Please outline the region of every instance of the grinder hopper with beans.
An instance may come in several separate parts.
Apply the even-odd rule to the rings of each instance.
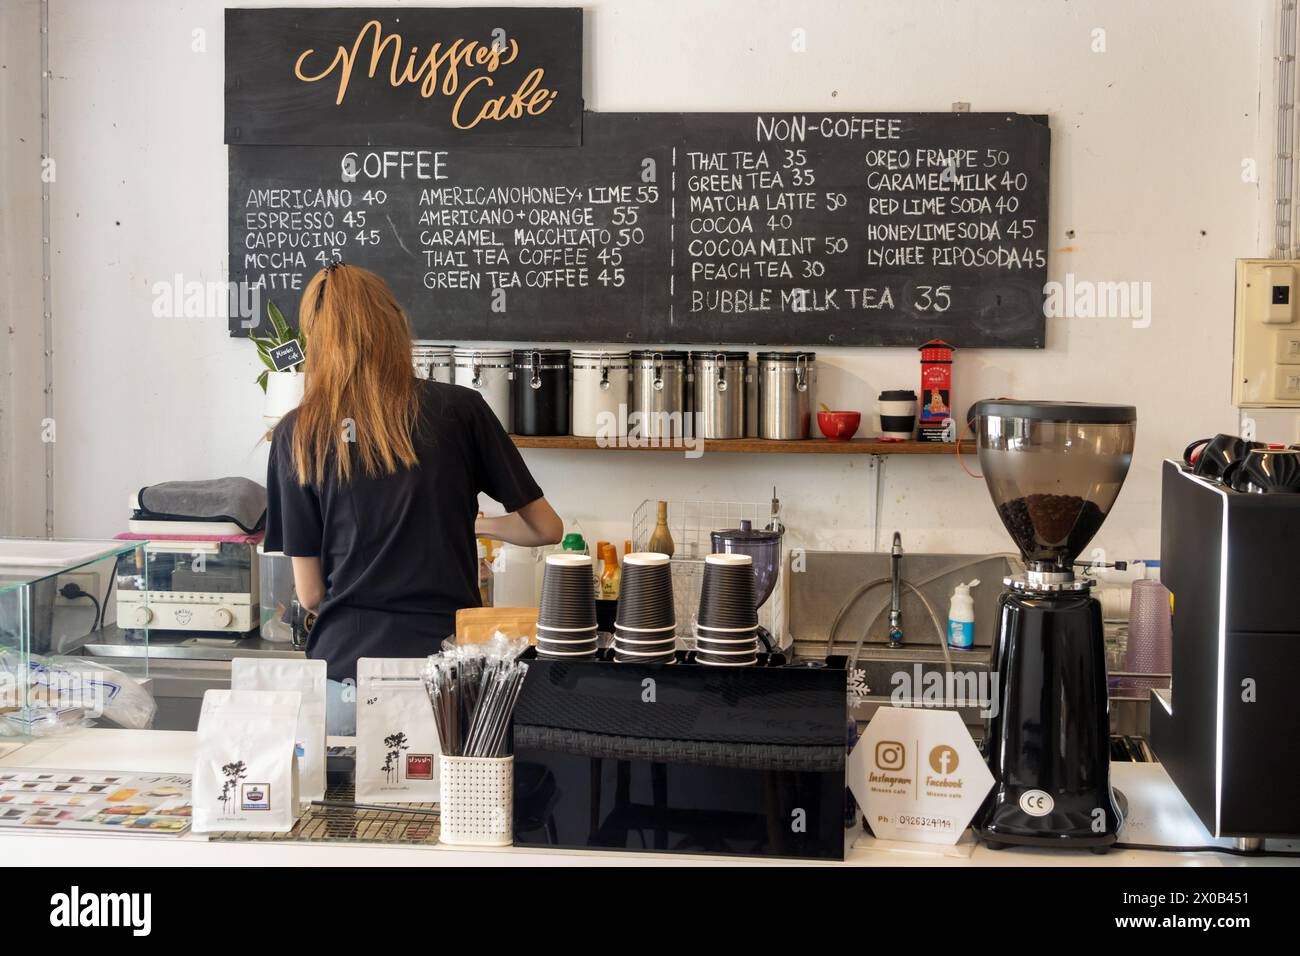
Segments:
[[[1000,518],[1022,554],[1026,574],[1004,580],[994,644],[994,671],[999,681],[986,731],[986,754],[996,783],[977,820],[977,834],[993,848],[1015,845],[1088,847],[1099,853],[1115,842],[1123,811],[1109,781],[1109,719],[1102,619],[1099,602],[1090,594],[1092,579],[1074,577],[1073,565],[1100,527],[1117,498],[1132,461],[1137,417],[1133,406],[1002,400],[981,401],[974,410],[980,467]]]

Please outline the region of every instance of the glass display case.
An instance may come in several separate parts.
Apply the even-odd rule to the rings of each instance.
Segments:
[[[108,669],[83,656],[84,646],[102,629],[114,623],[110,592],[123,586],[124,573],[134,589],[149,587],[148,558],[143,541],[0,538],[0,737],[36,737],[66,727],[96,723],[105,717],[127,726],[148,725],[154,706],[147,687],[148,626],[139,627],[134,637],[144,649],[140,667],[133,677]]]

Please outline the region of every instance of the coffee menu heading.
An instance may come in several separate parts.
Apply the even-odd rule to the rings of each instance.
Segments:
[[[233,145],[572,146],[581,143],[581,10],[577,8],[273,8],[226,10],[226,142]]]

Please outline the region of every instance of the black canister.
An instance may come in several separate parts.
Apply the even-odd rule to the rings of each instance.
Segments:
[[[569,350],[553,349],[513,350],[512,404],[514,430],[517,435],[534,436],[569,435],[571,420],[571,354]]]

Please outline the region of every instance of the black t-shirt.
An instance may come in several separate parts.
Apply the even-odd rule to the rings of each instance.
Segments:
[[[419,384],[420,410],[413,438],[419,466],[380,477],[367,477],[354,457],[351,481],[340,484],[329,463],[324,485],[300,485],[293,464],[291,439],[296,413],[286,415],[274,433],[269,461],[265,550],[321,559],[326,592],[308,642],[308,657],[327,660],[329,679],[355,678],[355,661],[361,657],[418,657],[437,652],[441,640],[453,633],[456,609],[480,606],[474,524],[481,491],[513,512],[543,496],[520,454],[478,391],[459,386],[423,381]]]

